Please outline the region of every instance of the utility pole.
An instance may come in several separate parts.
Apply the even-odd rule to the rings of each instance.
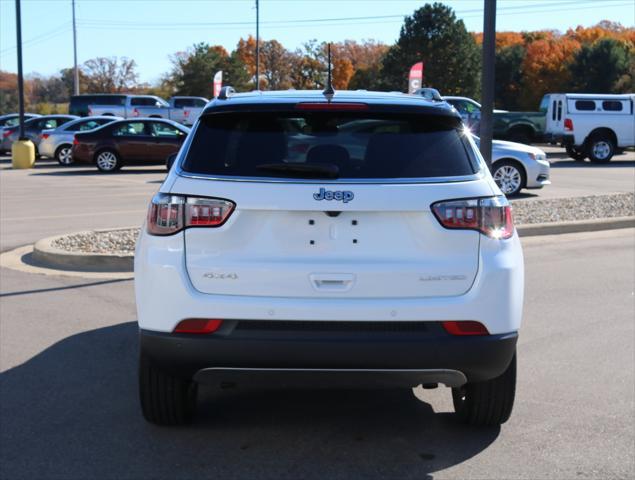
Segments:
[[[25,106],[24,105],[24,87],[22,61],[22,45],[21,22],[21,5],[20,0],[15,0],[16,12],[17,59],[18,73],[18,89],[19,111],[19,138],[11,146],[12,168],[19,169],[32,168],[35,160],[35,148],[33,143],[25,136],[24,115]]]
[[[255,0],[256,2],[256,90],[259,90],[259,0]]]
[[[484,0],[484,14],[483,37],[482,60],[482,84],[480,132],[480,151],[485,160],[488,167],[491,167],[493,124],[494,90],[495,78],[495,62],[496,12],[496,0]]]
[[[77,41],[76,28],[75,5],[75,0],[72,0],[72,13],[73,35],[73,39],[74,61],[74,95],[79,95],[80,91],[79,80],[79,72],[77,62]]]
[[[19,115],[19,140],[25,140],[24,119],[24,88],[23,79],[22,56],[22,46],[21,23],[21,5],[20,0],[16,0],[15,4],[16,6],[16,21],[17,43],[17,56],[18,78]]]

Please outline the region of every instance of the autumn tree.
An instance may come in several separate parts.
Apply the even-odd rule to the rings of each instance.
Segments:
[[[333,82],[335,89],[341,89],[354,88],[375,89],[380,85],[374,81],[374,76],[379,74],[381,67],[381,62],[388,48],[385,44],[369,40],[364,40],[360,43],[353,40],[346,40],[342,42],[332,44]]]
[[[302,47],[296,50],[294,56],[294,66],[292,74],[292,79],[294,88],[301,89],[314,89],[323,88],[326,77],[327,67],[327,63],[324,45],[317,42],[317,40],[313,39],[303,44]]]
[[[480,50],[473,37],[467,30],[463,21],[458,19],[451,8],[439,3],[425,5],[406,17],[396,44],[391,47],[384,58],[382,75],[385,80],[385,87],[390,90],[404,90],[407,85],[407,78],[410,66],[422,60],[425,66],[423,84],[440,90],[443,94],[452,95],[458,94],[473,97],[480,98]]]
[[[569,67],[570,74],[572,81],[571,91],[587,93],[596,93],[613,92],[617,90],[628,92],[633,90],[632,77],[630,85],[622,79],[629,74],[629,68],[632,61],[629,57],[629,46],[619,41],[609,37],[605,37],[590,45],[584,45],[576,54]]]
[[[533,41],[527,45],[526,52],[522,67],[523,77],[521,84],[521,92],[519,96],[519,105],[525,109],[536,109],[543,95],[550,92],[565,92],[570,89],[572,79],[568,64],[580,47],[577,41],[567,38],[556,38],[552,37]]]
[[[114,57],[98,57],[84,62],[82,69],[87,79],[87,93],[110,93],[123,92],[133,88],[136,84],[138,79],[138,75],[136,71],[137,64],[134,60],[124,57],[120,58]]]

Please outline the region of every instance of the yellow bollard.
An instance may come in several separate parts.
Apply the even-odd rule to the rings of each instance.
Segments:
[[[17,140],[12,145],[12,167],[15,169],[24,169],[33,168],[35,161],[35,145],[29,140]]]

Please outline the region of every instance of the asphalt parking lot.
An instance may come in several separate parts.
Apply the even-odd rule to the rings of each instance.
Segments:
[[[267,391],[244,388],[223,391],[203,390],[197,423],[185,428],[159,428],[143,422],[138,405],[136,386],[136,333],[133,282],[125,279],[101,280],[39,275],[0,268],[0,478],[289,478],[504,478],[633,478],[635,430],[634,320],[635,230],[634,229],[524,239],[527,282],[524,323],[519,342],[519,375],[516,407],[511,420],[500,428],[477,430],[457,424],[451,414],[450,390],[402,391]],[[142,222],[148,199],[166,173],[161,167],[130,168],[114,175],[101,175],[88,167],[65,169],[44,161],[31,171],[9,171],[10,159],[0,158],[0,239],[2,252],[46,236],[78,230],[134,225]],[[559,152],[551,152],[553,186],[524,195],[525,200],[634,190],[635,154],[622,155],[605,167],[556,158]]]

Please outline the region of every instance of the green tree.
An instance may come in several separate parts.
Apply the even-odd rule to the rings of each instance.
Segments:
[[[187,95],[211,97],[213,93],[213,77],[217,71],[223,70],[223,84],[231,85],[238,89],[244,86],[249,78],[242,64],[236,55],[229,55],[221,46],[211,46],[206,43],[198,43],[186,52],[179,52],[171,56],[172,70],[163,81],[165,88],[177,95]]]
[[[619,91],[633,91],[632,77],[630,77],[630,86],[623,78],[629,74],[630,64],[629,46],[623,42],[610,38],[603,38],[590,45],[583,45],[574,58],[569,67],[572,79],[573,91],[588,93],[604,93],[615,92],[619,87]]]
[[[526,51],[524,45],[520,44],[515,44],[501,48],[496,54],[495,67],[495,104],[500,107],[511,110],[519,108],[518,97],[521,88],[522,74],[522,66]]]
[[[417,10],[412,15],[405,18],[397,43],[389,49],[384,59],[382,73],[384,80],[384,88],[391,90],[404,90],[407,86],[407,78],[411,66],[421,60],[424,64],[424,85],[436,88],[443,94],[452,95],[462,95],[480,98],[480,49],[473,37],[467,30],[462,20],[458,20],[452,8],[439,3],[425,5]]]

